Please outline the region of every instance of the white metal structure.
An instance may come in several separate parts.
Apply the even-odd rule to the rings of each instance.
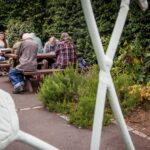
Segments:
[[[19,123],[14,103],[10,95],[2,90],[0,90],[0,150],[4,149],[7,145],[15,140],[17,140],[27,144],[35,148],[35,149],[42,150],[58,150],[58,149],[51,145],[50,145],[43,141],[29,134],[24,132],[19,129]]]
[[[116,22],[114,28],[108,47],[106,54],[104,52],[102,44],[98,30],[92,9],[90,0],[81,0],[82,6],[84,13],[86,21],[91,38],[95,51],[100,69],[99,78],[99,82],[98,86],[96,102],[94,120],[92,136],[91,143],[91,150],[99,150],[101,137],[102,126],[104,110],[106,95],[106,94],[108,90],[108,95],[110,102],[111,107],[118,124],[121,130],[123,138],[126,144],[127,149],[130,150],[135,150],[135,149],[128,131],[119,103],[112,78],[110,72],[110,70],[113,64],[113,59],[115,55],[121,34],[125,23],[129,8],[130,0],[122,0],[121,3],[120,8]],[[148,4],[146,0],[139,0],[141,6],[144,11],[148,8]]]

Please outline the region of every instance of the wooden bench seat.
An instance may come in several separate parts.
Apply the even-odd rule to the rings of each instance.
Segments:
[[[34,77],[36,78],[33,78],[37,80],[37,81],[41,80],[41,76],[51,74],[55,72],[59,72],[64,70],[62,69],[40,69],[42,70],[38,70],[31,72],[23,72],[24,75],[26,79],[26,87],[29,92],[33,92],[33,88],[31,83],[31,79]]]
[[[0,64],[0,71],[3,71],[1,72],[5,71],[9,71],[10,67],[11,67],[10,64],[6,63],[2,64]]]
[[[0,64],[0,68],[10,68],[10,64]]]
[[[48,74],[56,72],[63,71],[63,69],[39,69],[41,70],[37,70],[32,72],[27,72],[27,71],[22,73],[25,75],[26,76],[37,75],[41,75]]]

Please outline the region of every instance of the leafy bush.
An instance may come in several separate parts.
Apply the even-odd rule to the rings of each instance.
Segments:
[[[11,28],[16,24],[20,24],[26,22],[24,27],[25,31],[27,27],[31,22],[31,28],[32,32],[36,32],[40,36],[44,42],[48,39],[50,35],[54,35],[59,39],[62,32],[67,32],[71,35],[74,40],[76,44],[77,50],[79,51],[89,64],[93,64],[97,63],[96,57],[90,38],[87,28],[84,16],[81,5],[80,0],[75,0],[49,1],[34,0],[30,1],[14,0],[15,1],[7,0],[1,0],[0,3],[0,26],[2,25],[8,29],[9,31],[7,35],[9,37],[10,34],[10,45],[12,45],[15,41],[19,34],[18,31],[18,27],[15,31]],[[150,28],[149,24],[150,20],[150,9],[144,12],[140,11],[140,9],[135,1],[132,1],[130,5],[130,9],[122,36],[118,48],[116,60],[115,70],[117,70],[119,74],[122,73],[133,74],[134,76],[133,80],[138,83],[147,82],[150,80],[149,72],[150,68],[149,58],[150,42]],[[100,1],[93,0],[92,5],[98,28],[106,51],[107,46],[114,26],[118,11],[119,11],[120,1],[116,0],[111,1],[107,0],[99,2]],[[12,19],[17,21],[10,23]]]
[[[83,128],[92,126],[95,104],[97,88],[98,80],[98,70],[99,70],[97,65],[95,65],[90,68],[88,72],[84,72],[78,73],[78,71],[74,71],[74,69],[68,69],[63,72],[55,73],[54,75],[48,76],[45,78],[39,89],[38,94],[39,98],[43,103],[47,108],[48,106],[49,111],[57,112],[65,114],[69,117],[69,123],[74,124],[72,125],[83,127]],[[133,77],[129,74],[121,74],[123,75],[118,75],[117,79],[115,80],[115,84],[120,101],[120,103],[124,113],[127,113],[137,106],[137,105],[141,103],[141,96],[143,93],[142,89],[146,91],[145,95],[142,96],[142,100],[143,98],[144,100],[146,95],[149,100],[149,82],[147,85],[145,90],[145,88],[141,88],[139,93],[139,87],[143,87],[141,85],[136,88],[133,85]],[[104,125],[106,125],[111,122],[112,116],[111,110],[108,101],[106,104],[105,110],[104,121]]]
[[[133,95],[131,96],[129,92],[129,88],[133,83],[133,78],[132,74],[125,74],[125,73],[120,75],[116,78],[115,82],[115,86],[117,90],[117,92],[120,102],[122,108],[124,113],[127,113],[134,108],[135,108],[136,105],[139,104],[140,96],[138,92],[137,92]]]
[[[23,22],[19,20],[15,20],[13,19],[9,20],[9,21],[7,25],[6,35],[7,35],[10,46],[11,48],[15,42],[19,40],[20,40],[20,36],[22,33],[29,32],[36,32],[36,29],[34,27],[33,22],[29,21],[25,21]]]
[[[44,80],[39,89],[38,94],[39,99],[43,102],[44,105],[48,107],[49,111],[61,112],[62,113],[69,114],[69,122],[77,126],[85,127],[90,126],[92,125],[95,103],[97,87],[98,79],[98,68],[97,66],[93,66],[90,70],[90,71],[85,73],[85,72],[78,73],[78,71],[74,71],[74,69],[67,69],[63,72],[56,73],[50,76],[47,76]]]
[[[75,126],[79,126],[84,127],[91,126],[93,121],[94,110],[95,106],[96,95],[98,80],[98,70],[97,66],[93,66],[93,67],[88,73],[84,74],[82,78],[83,78],[82,82],[79,85],[78,90],[80,94],[79,96],[79,100],[78,105],[77,103],[75,108],[74,106],[71,110],[70,118],[69,122],[75,125]]]
[[[41,84],[38,95],[40,99],[45,104],[43,105],[49,106],[49,110],[52,111],[57,111],[57,112],[62,109],[61,106],[63,107],[67,107],[68,103],[71,102],[77,102],[78,100],[78,86],[79,84],[82,80],[82,78],[80,78],[80,74],[78,74],[73,68],[69,69],[69,68],[62,72],[58,73],[54,73],[52,76],[48,76],[44,79],[43,84]],[[53,105],[54,104],[56,105]]]

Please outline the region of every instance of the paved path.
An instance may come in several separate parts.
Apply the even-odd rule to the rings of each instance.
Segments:
[[[12,95],[13,98],[16,105],[17,111],[19,117],[21,130],[25,131],[33,135],[38,137],[47,142],[55,146],[61,150],[89,150],[91,137],[91,130],[83,129],[79,129],[67,124],[67,122],[57,114],[53,113],[49,113],[46,109],[39,107],[43,105],[37,99],[37,98],[36,94],[30,93],[23,93],[25,94]],[[125,146],[121,137],[120,132],[116,125],[112,124],[108,126],[103,128],[102,136],[101,149],[102,150],[125,150]],[[132,133],[131,134],[136,150],[150,150],[150,140],[147,140],[136,135]],[[19,142],[13,142],[4,150],[33,150],[33,148]],[[6,77],[0,77],[0,88],[10,93],[11,95],[12,88],[11,84],[9,82]]]

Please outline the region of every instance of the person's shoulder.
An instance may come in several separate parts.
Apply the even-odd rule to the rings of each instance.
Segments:
[[[57,44],[57,46],[61,46],[64,45],[64,41],[59,41]]]
[[[19,47],[21,43],[21,41],[17,41],[13,46],[14,49]]]
[[[45,44],[45,45],[49,45],[50,44],[48,40]]]
[[[40,37],[37,37],[36,35],[35,40],[40,41],[41,41]]]

